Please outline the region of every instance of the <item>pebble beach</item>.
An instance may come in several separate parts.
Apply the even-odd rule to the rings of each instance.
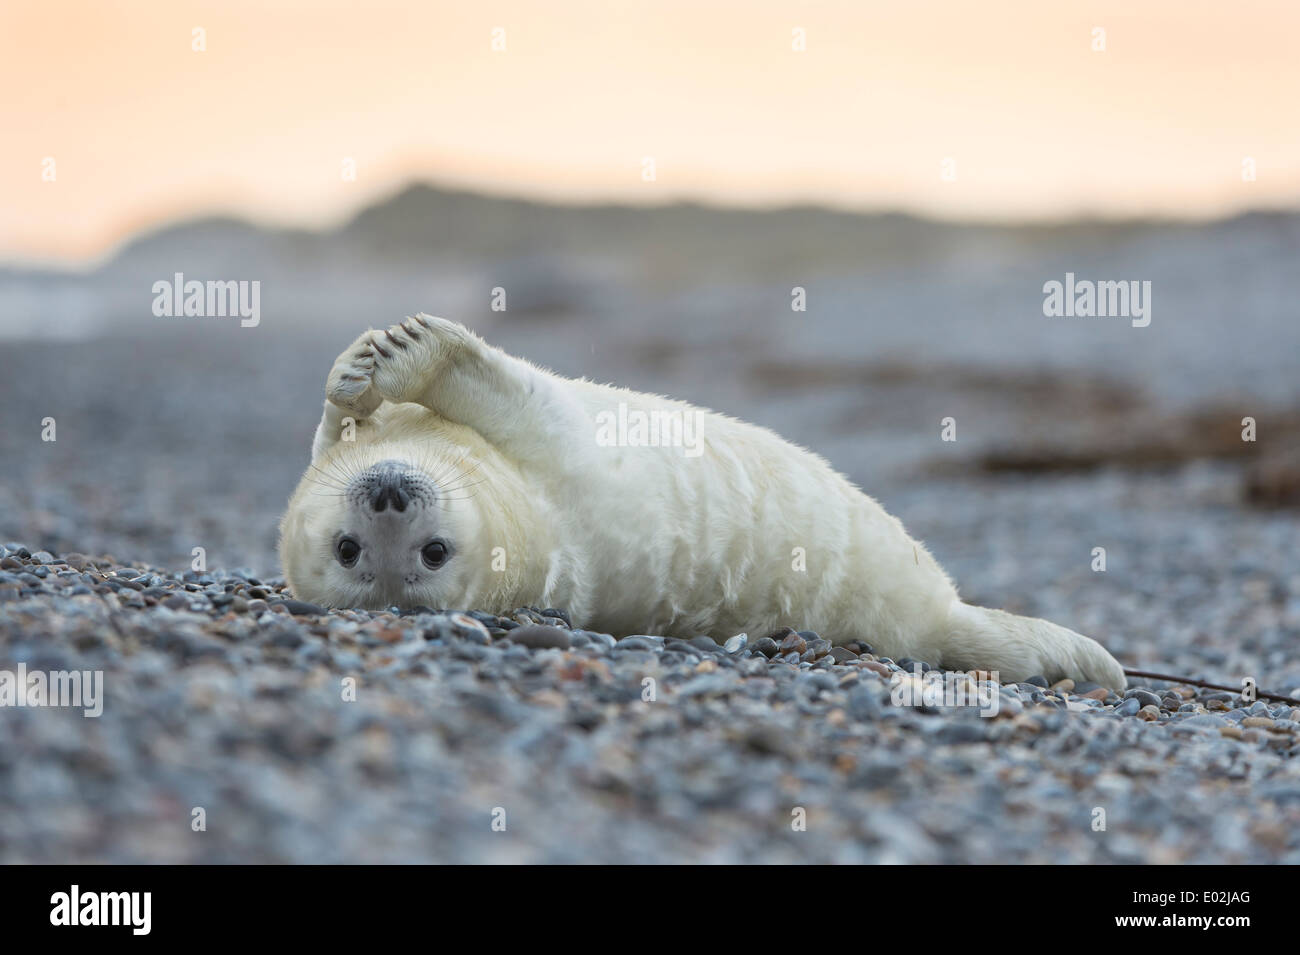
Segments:
[[[834,649],[811,631],[737,635],[724,643],[575,630],[561,608],[522,608],[502,616],[473,611],[333,612],[294,600],[279,581],[240,571],[176,572],[79,554],[54,555],[11,542],[0,547],[0,647],[30,670],[103,672],[103,713],[89,718],[76,709],[9,708],[0,721],[0,857],[7,862],[399,862],[1258,863],[1300,860],[1300,708],[1176,683],[1136,681],[1124,692],[1042,680],[998,686],[981,674],[950,675],[997,696],[996,716],[917,695],[898,706],[898,687],[924,685],[926,661],[893,661],[873,654],[868,639]],[[1273,580],[1290,602],[1272,602],[1281,622],[1300,600],[1292,581]],[[1273,676],[1300,682],[1295,666]]]

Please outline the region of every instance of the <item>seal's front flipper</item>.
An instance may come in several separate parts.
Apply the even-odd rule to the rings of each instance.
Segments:
[[[313,441],[312,460],[314,464],[338,442],[346,428],[359,424],[373,414],[383,400],[372,382],[374,352],[370,346],[369,332],[358,337],[336,360],[327,377],[325,406]]]

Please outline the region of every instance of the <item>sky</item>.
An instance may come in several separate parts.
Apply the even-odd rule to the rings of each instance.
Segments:
[[[814,2],[795,0],[475,0],[471,2],[300,0],[6,0],[0,14],[0,260],[89,264],[140,231],[190,216],[227,213],[262,223],[326,228],[411,181],[556,201],[654,203],[690,199],[725,205],[769,206],[804,201],[868,211],[895,210],[954,220],[1037,220],[1076,217],[1215,217],[1247,209],[1300,207],[1300,4],[1290,0],[985,0]]]

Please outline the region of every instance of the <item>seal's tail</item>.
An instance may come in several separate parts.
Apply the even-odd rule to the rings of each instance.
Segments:
[[[944,646],[942,663],[946,668],[996,670],[1004,682],[1021,681],[1036,674],[1046,677],[1050,683],[1064,678],[1094,682],[1117,691],[1126,687],[1126,677],[1120,664],[1097,641],[1042,619],[1020,616],[997,610],[972,606],[958,601],[954,603],[948,618],[949,632]]]

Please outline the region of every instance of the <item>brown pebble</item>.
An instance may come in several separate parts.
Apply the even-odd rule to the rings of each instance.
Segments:
[[[1240,727],[1233,725],[1220,727],[1220,734],[1225,737],[1237,739],[1241,739],[1243,735],[1243,731]]]
[[[1088,692],[1081,695],[1083,698],[1087,698],[1102,701],[1106,700],[1111,694],[1110,690],[1103,687]]]
[[[888,666],[877,661],[864,661],[860,660],[859,665],[887,679],[891,677],[892,673]]]
[[[1061,692],[1072,692],[1075,686],[1075,682],[1071,679],[1067,678],[1059,681],[1050,687],[1051,690]]]
[[[1274,725],[1274,720],[1268,717],[1256,716],[1243,718],[1239,724],[1244,728],[1272,728]]]
[[[806,641],[796,633],[792,632],[783,639],[779,645],[782,654],[793,652],[799,655],[803,654],[807,648]]]
[[[1136,715],[1140,719],[1147,721],[1154,721],[1160,718],[1160,709],[1154,705],[1149,704],[1142,707]]]

